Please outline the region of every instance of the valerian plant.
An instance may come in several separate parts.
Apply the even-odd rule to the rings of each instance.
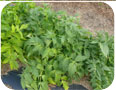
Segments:
[[[69,83],[73,80],[79,81],[83,76],[89,76],[91,84],[94,90],[101,90],[109,86],[113,80],[114,70],[114,43],[113,36],[109,36],[106,32],[101,33],[97,33],[97,35],[93,37],[92,33],[87,30],[82,28],[79,23],[77,18],[73,16],[69,16],[66,12],[62,11],[55,12],[49,7],[50,6],[45,4],[38,6],[37,6],[33,3],[13,3],[9,5],[8,5],[3,9],[2,16],[2,64],[8,63],[11,67],[11,69],[17,69],[18,65],[17,61],[20,60],[25,66],[21,75],[21,84],[23,88],[23,89],[34,90],[48,90],[50,84],[54,85],[61,86],[66,90],[68,90],[69,86]],[[10,18],[5,18],[8,17]]]

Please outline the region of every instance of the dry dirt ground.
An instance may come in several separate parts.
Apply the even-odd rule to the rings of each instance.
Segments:
[[[110,6],[104,3],[98,2],[100,3],[86,2],[69,2],[71,3],[67,2],[63,3],[57,2],[58,3],[54,2],[55,3],[51,2],[49,3],[48,3],[52,8],[52,9],[56,11],[63,10],[68,11],[66,12],[70,15],[76,15],[74,14],[78,13],[80,18],[80,23],[82,27],[87,29],[94,33],[94,35],[96,31],[100,31],[103,30],[109,33],[109,35],[114,35],[114,15],[113,11],[110,7]],[[75,83],[81,84],[90,90],[92,90],[88,77],[85,77],[81,79],[80,82],[78,82],[72,81]],[[9,71],[10,70],[8,65],[4,65],[3,67],[2,65],[2,75]],[[40,3],[35,3],[38,5],[40,5]]]
[[[115,34],[114,33],[114,15],[113,11],[110,6],[104,3],[100,2],[98,3],[90,2],[86,3],[88,2],[50,2],[52,3],[47,3],[56,11],[63,10],[67,11],[68,14],[73,15],[77,13],[78,13],[80,18],[80,23],[82,27],[83,25],[83,28],[85,28],[89,30],[94,33],[94,32],[103,30],[107,32],[111,35]],[[39,3],[36,4],[39,5]]]

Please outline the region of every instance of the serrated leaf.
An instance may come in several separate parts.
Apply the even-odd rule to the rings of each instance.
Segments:
[[[17,46],[14,45],[13,47],[16,51],[17,53],[21,54],[22,53],[22,49]]]
[[[24,90],[25,90],[26,86],[25,82],[23,77],[21,77],[21,85]]]
[[[48,83],[46,82],[42,82],[41,87],[42,85],[42,90],[48,90]]]
[[[55,85],[56,85],[56,84],[52,78],[48,78],[49,83]]]
[[[67,80],[69,78],[67,76],[63,76],[62,75],[61,80]]]
[[[77,70],[77,64],[75,63],[70,63],[68,68],[68,72],[70,76],[73,76]]]
[[[89,57],[86,56],[78,55],[75,60],[76,61],[83,61],[87,59]]]
[[[43,81],[47,81],[47,75],[42,75],[42,77]]]
[[[65,36],[63,36],[60,38],[61,40],[62,45],[65,41]]]
[[[107,57],[109,54],[109,48],[107,44],[108,43],[99,43],[101,50],[104,56]]]
[[[20,28],[20,30],[25,29],[28,27],[28,24],[22,24]]]
[[[38,87],[36,81],[34,81],[31,83],[31,87],[35,90],[38,90]]]
[[[15,27],[12,23],[12,31],[14,34],[15,30]]]
[[[40,64],[38,64],[37,67],[37,69],[44,70],[42,65]]]
[[[28,86],[29,85],[33,82],[33,80],[30,73],[26,73],[24,74],[25,82]]]
[[[11,70],[16,69],[18,69],[19,65],[18,65],[17,61],[13,60],[13,62],[11,59],[10,64],[10,66]]]
[[[9,59],[7,58],[1,62],[3,63],[1,64],[5,64],[9,63]]]
[[[3,44],[1,48],[1,53],[8,51],[11,47],[10,46],[12,45],[5,43],[4,42],[4,46]]]
[[[90,43],[95,44],[99,43],[97,42],[99,41],[95,41],[95,40]]]
[[[32,72],[35,77],[38,77],[39,73],[37,69],[35,68],[33,68],[33,72]]]
[[[55,83],[56,81],[57,85],[60,85],[61,74],[63,74],[61,72],[57,71],[56,70],[55,77]]]
[[[86,49],[84,51],[86,57],[89,58],[90,56],[90,51]]]
[[[23,38],[24,38],[22,33],[19,28],[19,24],[18,26],[17,24],[16,29],[20,35],[22,39]]]
[[[69,88],[68,83],[66,81],[62,81],[63,86],[65,90],[68,90]]]
[[[103,69],[106,71],[111,71],[109,67],[107,66],[103,66]]]
[[[63,71],[68,71],[69,61],[69,59],[63,59],[65,60],[61,60],[60,65],[60,69],[61,67]]]
[[[42,55],[43,58],[48,57],[50,49],[51,48],[46,48]]]

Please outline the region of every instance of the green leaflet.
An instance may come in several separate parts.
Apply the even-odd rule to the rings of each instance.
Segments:
[[[101,50],[105,57],[107,57],[109,54],[109,49],[107,43],[99,43]]]
[[[47,82],[42,82],[41,81],[39,90],[48,90],[48,86]]]
[[[15,27],[16,26],[12,25],[12,30],[13,34],[15,31]]]
[[[69,87],[67,82],[66,81],[62,81],[64,89],[67,90],[68,90]]]
[[[55,85],[57,84],[53,81],[53,79],[52,78],[48,78],[49,83]]]
[[[21,85],[24,90],[25,90],[26,86],[25,81],[24,83],[24,78],[21,78]]]
[[[72,62],[72,63],[69,64],[68,71],[69,75],[72,76],[76,73],[74,72],[77,72],[77,64]]]
[[[60,71],[56,71],[55,74],[55,81],[58,86],[62,85],[61,84],[61,80],[60,82],[62,75],[61,77],[62,72]]]
[[[38,64],[37,67],[37,69],[43,70],[43,66],[40,64]]]
[[[60,62],[59,66],[64,72],[68,71],[69,61],[69,59],[67,58],[65,59],[61,59]]]
[[[31,87],[35,90],[38,90],[38,87],[36,81],[34,81],[31,83]]]
[[[27,29],[28,28],[28,24],[22,24],[20,28],[20,30]]]
[[[83,61],[87,59],[87,56],[78,55],[75,60],[75,61],[80,62],[78,61]]]
[[[17,62],[15,61],[10,61],[10,66],[11,70],[16,69],[18,69],[19,66]]]
[[[63,80],[67,80],[67,76],[62,76],[61,79]]]
[[[44,58],[49,56],[50,48],[47,48],[43,53],[43,58]]]
[[[44,45],[44,44],[40,38],[36,37],[31,37],[31,38],[27,40],[24,44],[24,48],[27,50],[25,51],[29,54],[27,56],[29,57],[33,55],[34,54],[38,55],[42,54],[43,49]]]

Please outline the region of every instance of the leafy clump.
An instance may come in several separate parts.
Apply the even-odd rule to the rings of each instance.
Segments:
[[[9,63],[12,70],[13,69],[18,69],[19,66],[16,60],[19,59],[23,62],[24,62],[24,60],[23,51],[21,47],[23,42],[23,35],[21,31],[23,29],[25,29],[25,25],[23,25],[19,28],[18,24],[17,26],[12,25],[11,30],[6,31],[2,32],[2,46],[1,50],[2,54],[2,64],[6,64]]]
[[[56,12],[54,12],[48,5],[44,4],[43,6],[36,6],[32,3],[13,3],[13,6],[9,5],[3,9],[2,16],[2,62],[4,65],[4,61],[5,62],[10,64],[12,69],[14,69],[18,68],[18,64],[14,65],[15,64],[17,59],[21,60],[24,65],[25,63],[25,67],[21,75],[21,82],[23,89],[29,88],[27,89],[30,90],[48,90],[49,87],[48,84],[58,85],[59,86],[63,86],[65,90],[68,90],[69,86],[67,85],[73,80],[77,80],[77,81],[85,75],[90,77],[90,81],[92,86],[94,90],[101,90],[109,86],[111,83],[113,79],[114,67],[114,45],[113,36],[108,36],[108,34],[106,33],[99,33],[95,36],[92,36],[92,33],[85,29],[84,29],[79,25],[78,18],[72,16],[66,15],[68,14],[62,11]],[[12,42],[16,41],[10,45],[9,37],[5,39],[4,34],[6,34],[7,33],[11,33],[8,35],[13,40]],[[6,50],[7,46],[11,48],[9,50],[9,52],[12,48],[13,52],[8,53],[7,56],[5,57]],[[11,58],[7,61],[8,60],[4,59],[11,55],[15,58]],[[6,19],[4,15],[8,15],[10,20]],[[16,50],[16,49],[9,46],[14,46],[18,48],[18,50]],[[12,15],[13,12],[16,17],[14,17]],[[12,13],[8,13],[7,11],[12,12]],[[9,22],[7,22],[3,21],[5,20]],[[11,63],[9,62],[13,62],[13,64]]]

